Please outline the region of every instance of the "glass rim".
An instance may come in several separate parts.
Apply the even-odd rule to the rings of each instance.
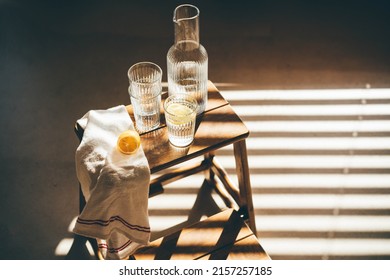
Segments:
[[[164,112],[167,113],[172,116],[188,116],[194,113],[194,112],[196,113],[199,106],[198,103],[195,98],[187,94],[183,93],[184,94],[176,94],[168,96],[165,100],[163,105],[164,109]],[[167,105],[168,101],[170,101],[174,99],[175,98],[179,98],[183,100],[187,100],[195,105],[195,107],[190,113],[186,114],[175,115],[167,110]],[[192,109],[191,107],[190,109]]]
[[[144,84],[155,83],[161,81],[163,72],[162,71],[161,67],[155,63],[148,61],[142,61],[134,64],[128,69],[127,74],[129,81],[129,82],[137,84]],[[142,82],[134,80],[130,77],[130,74],[133,70],[142,66],[151,67],[149,68],[154,68],[158,74],[157,76],[156,74],[156,78],[149,82]]]
[[[173,21],[177,23],[181,21],[187,20],[191,20],[199,17],[200,13],[200,9],[195,6],[191,4],[181,4],[175,8],[174,13]],[[176,16],[178,10],[185,7],[195,9],[196,13],[194,16],[188,17],[177,19]]]

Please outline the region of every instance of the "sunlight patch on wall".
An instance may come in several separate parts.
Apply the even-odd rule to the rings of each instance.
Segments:
[[[368,88],[363,89],[307,89],[285,90],[224,90],[220,92],[228,101],[241,100],[290,100],[294,101],[307,100],[336,100],[334,101],[343,100],[362,100],[385,99],[390,99],[390,89]]]

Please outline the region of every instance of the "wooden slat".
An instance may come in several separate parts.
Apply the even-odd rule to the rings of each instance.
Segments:
[[[227,246],[215,251],[211,254],[207,254],[198,260],[219,260],[223,259],[230,260],[269,260],[271,259],[267,252],[263,248],[260,244],[257,239],[255,235],[251,235],[238,241],[231,246]]]
[[[203,160],[203,161],[192,164],[188,166],[182,167],[177,168],[155,178],[150,181],[150,185],[151,187],[155,185],[165,185],[183,178],[209,169],[211,164],[209,160]]]

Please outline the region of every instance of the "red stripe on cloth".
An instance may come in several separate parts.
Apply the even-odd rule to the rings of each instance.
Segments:
[[[129,223],[119,216],[114,216],[106,220],[99,220],[101,219],[93,220],[81,219],[80,216],[77,220],[77,224],[78,223],[86,225],[93,225],[108,226],[111,222],[118,221],[120,222],[127,227],[131,229],[139,231],[144,232],[150,233],[150,228],[137,225],[134,225]]]
[[[128,241],[121,246],[117,248],[108,247],[108,246],[109,245],[105,244],[102,243],[97,246],[100,248],[108,249],[107,250],[111,253],[117,253],[123,250],[131,244],[133,242],[130,240]]]

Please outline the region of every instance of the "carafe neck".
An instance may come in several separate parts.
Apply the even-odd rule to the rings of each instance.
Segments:
[[[175,10],[173,19],[175,31],[175,47],[186,50],[190,50],[195,48],[199,48],[199,9],[193,5],[186,4],[178,6]]]

